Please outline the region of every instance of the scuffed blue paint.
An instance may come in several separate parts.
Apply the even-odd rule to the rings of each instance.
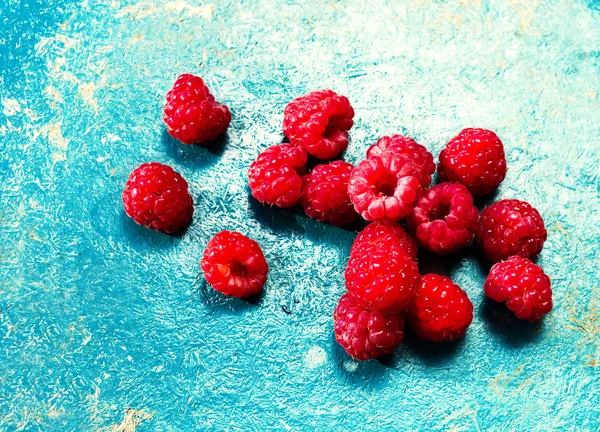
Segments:
[[[0,356],[0,430],[101,430],[115,425],[142,430],[593,430],[600,428],[600,311],[600,259],[596,248],[600,241],[600,98],[596,52],[600,43],[600,16],[591,2],[458,1],[282,2],[278,0],[202,3],[185,0],[102,0],[38,2],[9,0],[0,6],[0,146]],[[509,197],[527,199],[543,213],[550,235],[538,262],[554,280],[555,310],[538,325],[517,322],[504,308],[485,301],[481,288],[489,267],[477,260],[475,248],[443,260],[425,254],[421,259],[422,270],[446,273],[465,289],[475,305],[475,319],[465,339],[453,345],[432,347],[409,337],[391,358],[359,364],[348,357],[333,340],[331,313],[344,289],[343,270],[355,233],[316,223],[294,212],[265,208],[248,197],[245,172],[259,151],[281,140],[282,109],[293,97],[327,86],[349,97],[357,111],[346,161],[360,162],[368,146],[383,134],[402,133],[413,136],[435,153],[464,126],[493,128],[507,145],[509,173],[499,192],[479,205]],[[189,181],[196,208],[193,224],[180,236],[167,236],[137,226],[123,214],[120,194],[130,170],[147,160],[169,163]],[[253,303],[223,298],[204,284],[198,261],[208,240],[221,229],[238,230],[260,241],[271,267],[265,294]],[[211,149],[181,145],[166,134],[160,115],[165,93],[181,71],[201,74],[219,99],[231,107],[234,119],[226,137]]]

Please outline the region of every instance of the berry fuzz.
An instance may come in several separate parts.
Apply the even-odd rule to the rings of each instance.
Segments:
[[[356,213],[347,193],[349,176],[353,168],[351,164],[338,160],[328,164],[318,165],[313,169],[311,173],[303,177],[303,192],[301,200],[302,205],[307,215],[321,222],[326,222],[338,226],[342,226],[353,222],[358,219],[358,214]]]
[[[476,223],[478,219],[478,210],[473,204],[473,198],[466,187],[458,183],[441,183],[428,190],[419,198],[412,213],[407,216],[406,220],[409,231],[416,237],[420,245],[437,254],[445,254],[454,252],[468,245],[473,238]]]
[[[302,176],[306,170],[307,154],[302,148],[287,144],[281,144],[272,146],[263,151],[251,165],[248,173],[249,185],[253,196],[260,202],[284,208],[291,207],[298,203],[302,194]]]
[[[334,312],[334,329],[336,340],[346,351],[349,355],[358,360],[366,360],[376,358],[390,353],[400,344],[404,336],[403,330],[404,320],[401,315],[376,312],[370,312],[357,305],[351,295],[347,293],[340,300]]]
[[[446,277],[434,274],[428,274],[422,277],[422,281],[417,290],[409,309],[409,322],[419,338],[436,342],[452,341],[463,337],[473,318],[473,306],[467,295],[461,288]]]
[[[172,89],[167,93],[164,111],[164,120],[167,126],[168,133],[185,144],[202,143],[213,140],[226,131],[231,121],[231,114],[228,107],[217,102],[201,78],[190,74],[182,74],[177,79]]]
[[[547,236],[547,232],[543,220],[538,211],[526,202],[517,200],[501,200],[484,209],[476,226],[475,235],[479,246],[485,256],[494,263],[504,260],[513,255],[528,258],[538,254],[542,249]]]
[[[131,173],[122,194],[125,212],[139,224],[166,233],[173,233],[188,225],[194,213],[193,200],[188,190],[188,185],[181,175],[168,166],[154,162],[141,165]]]
[[[505,178],[507,168],[503,144],[495,133],[489,130],[469,128],[463,130],[447,144],[440,154],[439,159],[438,172],[442,181],[455,181],[464,184],[476,198],[485,195],[496,189]]]
[[[257,242],[237,232],[222,231],[210,240],[203,255],[201,266],[207,282],[211,284],[215,290],[219,291],[228,296],[242,298],[261,293],[267,277],[268,265],[261,249]]]
[[[490,298],[498,302],[506,302],[506,306],[520,319],[535,321],[539,320],[541,316],[550,312],[553,306],[551,283],[550,279],[541,268],[528,259],[517,256],[512,256],[506,261],[497,263],[493,266],[484,284],[484,292]]]
[[[348,187],[349,196],[357,212],[369,221],[382,220],[398,221],[411,212],[422,191],[421,180],[421,172],[407,156],[388,151],[384,151],[380,156],[373,156],[363,161],[352,171]]]
[[[285,136],[289,138],[291,144],[305,148],[308,153],[320,159],[329,160],[336,157],[348,147],[348,131],[353,125],[354,110],[346,97],[337,94],[331,90],[318,90],[298,98],[287,105],[284,112],[283,129]]]
[[[350,254],[353,255],[358,250],[371,247],[378,244],[385,248],[387,244],[395,244],[400,246],[412,259],[416,259],[417,255],[417,245],[414,239],[397,223],[373,222],[366,226],[357,236],[352,246]]]

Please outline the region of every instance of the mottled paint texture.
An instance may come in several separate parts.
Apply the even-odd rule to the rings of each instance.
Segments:
[[[83,0],[6,0],[0,4],[0,381],[0,430],[135,430],[290,430],[597,430],[600,426],[600,261],[600,12],[597,0],[315,1],[220,1],[210,4],[187,0]],[[332,310],[344,289],[343,270],[355,233],[317,223],[293,212],[264,208],[249,197],[245,172],[259,151],[282,140],[281,124],[284,104],[307,91],[328,87],[350,98],[357,113],[346,160],[356,164],[381,134],[407,133],[436,154],[463,127],[484,127],[496,131],[506,144],[509,174],[494,198],[528,199],[545,217],[550,237],[538,262],[554,280],[555,308],[538,326],[518,322],[504,309],[484,301],[482,286],[488,268],[475,258],[474,249],[440,261],[426,255],[421,259],[423,270],[448,274],[467,291],[475,306],[475,319],[463,342],[435,348],[411,338],[389,359],[357,364],[333,342]],[[183,235],[172,237],[137,226],[123,213],[120,195],[130,170],[147,160],[170,164],[189,180],[196,207],[193,223]],[[221,229],[238,230],[260,241],[271,268],[264,295],[252,303],[224,298],[203,283],[199,261],[207,241]],[[202,74],[218,99],[232,109],[233,121],[225,138],[210,149],[182,145],[168,136],[160,117],[165,93],[181,71]]]

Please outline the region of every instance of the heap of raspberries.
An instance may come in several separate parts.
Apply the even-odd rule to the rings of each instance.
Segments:
[[[341,297],[334,313],[334,331],[337,342],[356,360],[367,360],[389,354],[403,341],[405,322],[418,338],[437,343],[451,341],[464,337],[473,319],[474,307],[466,292],[448,277],[432,273],[421,275],[418,268],[419,248],[441,255],[454,253],[468,246],[475,239],[483,257],[494,264],[483,286],[484,295],[495,301],[504,303],[521,320],[536,321],[553,309],[551,279],[531,259],[540,253],[547,238],[547,232],[541,214],[528,203],[517,199],[502,199],[479,212],[474,199],[495,191],[506,176],[507,167],[503,143],[494,132],[483,129],[465,128],[440,151],[437,167],[439,183],[431,185],[436,168],[433,155],[414,139],[400,135],[384,136],[368,148],[365,159],[355,165],[338,159],[349,145],[349,132],[353,125],[354,110],[348,98],[329,90],[318,90],[297,98],[288,104],[283,113],[283,133],[288,141],[263,149],[249,167],[248,182],[252,197],[265,205],[301,209],[312,219],[340,227],[365,221],[370,222],[358,234],[351,248],[345,272],[346,293]],[[194,210],[193,198],[183,177],[168,166],[154,162],[140,165],[130,176],[122,195],[125,212],[138,223],[165,233],[175,233],[190,224]],[[260,294],[267,280],[268,264],[261,248],[257,242],[238,232],[223,230],[208,242],[201,263],[206,281],[224,295],[241,298]],[[216,101],[201,77],[183,73],[166,96],[164,118],[168,132],[184,144],[203,143],[213,140],[225,132],[231,121],[230,109]]]

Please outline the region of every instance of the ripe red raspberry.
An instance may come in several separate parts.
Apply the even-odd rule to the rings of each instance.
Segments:
[[[167,93],[164,111],[164,118],[169,134],[185,144],[201,143],[215,139],[227,129],[231,120],[231,114],[228,107],[217,102],[201,78],[190,74],[182,74],[177,78],[172,89]]]
[[[337,94],[331,90],[318,90],[298,98],[287,105],[284,112],[283,131],[293,145],[304,147],[308,153],[320,159],[329,160],[335,158],[348,147],[348,131],[353,125],[354,110],[346,97]]]
[[[376,244],[355,249],[349,260],[345,274],[347,290],[353,295],[357,304],[368,310],[373,311],[399,312],[407,307],[420,280],[417,265],[410,255],[404,251],[399,243],[387,240]]]
[[[207,281],[217,290],[228,296],[242,298],[261,293],[267,277],[268,265],[261,249],[257,242],[237,232],[222,231],[210,240],[203,255],[201,266]]]
[[[538,211],[526,202],[517,200],[502,200],[491,205],[483,210],[475,229],[475,235],[479,246],[485,256],[493,262],[504,260],[513,255],[517,255],[526,258],[536,255],[542,250],[547,234],[543,220]]]
[[[419,144],[411,138],[405,137],[401,135],[394,135],[390,136],[385,136],[379,139],[376,144],[370,147],[367,152],[367,157],[380,156],[385,151],[391,151],[395,153],[408,156],[411,160],[420,170],[422,175],[421,180],[421,185],[426,188],[431,182],[431,175],[435,172],[436,166],[432,154],[423,146]]]
[[[282,144],[272,146],[263,151],[251,165],[248,174],[250,188],[253,196],[260,202],[285,208],[294,206],[300,200],[302,193],[302,176],[306,170],[307,154],[303,149],[289,144]]]
[[[422,281],[417,290],[409,309],[409,322],[419,338],[436,342],[452,341],[463,337],[473,318],[473,306],[466,293],[448,278],[434,274],[428,274],[422,277]]]
[[[193,200],[188,191],[188,185],[181,175],[168,166],[154,162],[141,165],[131,173],[122,194],[125,212],[139,224],[166,233],[174,233],[190,223],[194,210]]]
[[[475,197],[486,195],[496,189],[505,178],[507,168],[503,144],[494,132],[482,129],[467,128],[463,130],[447,144],[440,154],[439,159],[438,172],[442,181],[457,181],[465,185]]]
[[[363,161],[353,170],[349,181],[348,192],[356,210],[366,219],[371,221],[384,220],[396,221],[401,219],[411,212],[422,191],[421,180],[421,172],[406,156],[387,151],[378,156],[373,156]]]
[[[541,268],[528,259],[517,256],[512,256],[506,261],[496,263],[492,268],[484,284],[484,292],[490,298],[498,302],[506,302],[507,308],[514,312],[517,318],[532,321],[538,321],[542,315],[549,313],[553,307],[551,283],[550,279]]]
[[[370,312],[357,305],[351,295],[347,293],[340,300],[334,312],[334,329],[337,341],[346,351],[349,355],[358,360],[369,360],[392,352],[401,342],[404,336],[403,330],[404,320],[400,314],[389,314],[378,312]]]
[[[366,226],[357,236],[352,246],[350,254],[353,255],[355,251],[361,249],[375,245],[381,245],[391,243],[398,244],[411,258],[416,259],[418,249],[415,241],[398,223],[391,223],[373,222]]]
[[[428,190],[419,199],[412,213],[407,216],[406,220],[409,231],[416,237],[420,245],[437,254],[447,254],[458,250],[468,245],[473,238],[476,223],[478,219],[478,210],[473,204],[473,198],[466,187],[458,183],[441,183]]]
[[[328,164],[319,165],[315,166],[311,173],[303,177],[303,193],[301,202],[307,215],[321,222],[326,222],[339,227],[357,220],[358,216],[348,196],[347,189],[348,182],[353,166],[350,164],[339,160]]]

